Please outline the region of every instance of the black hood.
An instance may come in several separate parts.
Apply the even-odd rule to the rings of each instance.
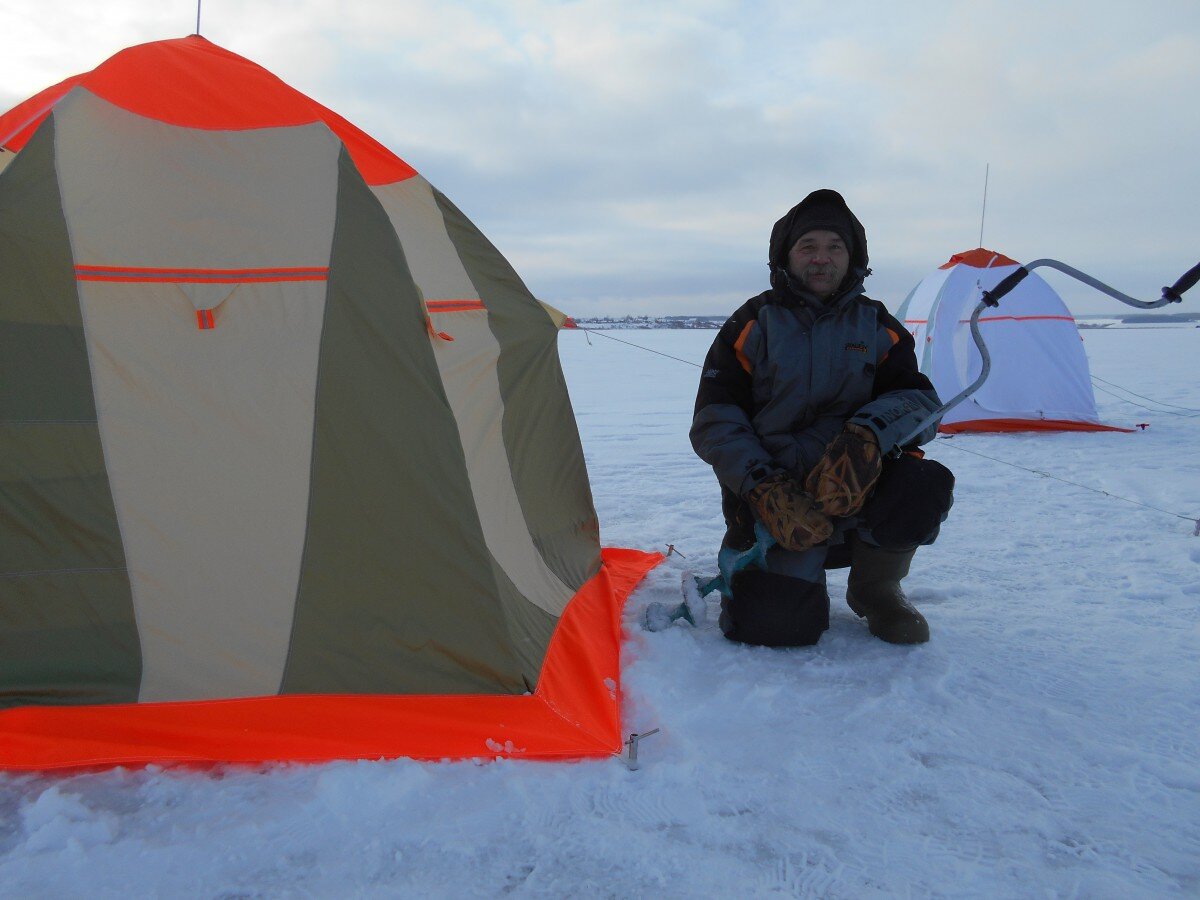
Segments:
[[[809,194],[774,225],[770,236],[769,257],[773,284],[775,272],[786,272],[788,253],[797,238],[809,230],[822,229],[831,230],[850,238],[850,263],[845,285],[859,280],[867,274],[869,261],[865,229],[838,192],[828,189],[820,189]]]

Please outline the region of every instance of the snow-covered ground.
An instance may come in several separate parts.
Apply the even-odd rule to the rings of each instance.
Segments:
[[[54,777],[0,775],[0,895],[7,897],[117,896],[218,897],[474,896],[701,897],[780,895],[859,898],[909,896],[1200,897],[1200,539],[1178,514],[1200,517],[1200,416],[1164,404],[1200,411],[1200,328],[1086,330],[1085,341],[1099,386],[1165,411],[1151,412],[1098,392],[1102,416],[1117,424],[1151,423],[1137,434],[960,437],[935,441],[929,452],[957,473],[956,505],[937,545],[918,553],[907,587],[932,624],[932,642],[905,649],[877,642],[839,600],[846,573],[831,572],[832,627],[816,647],[790,650],[747,648],[725,642],[713,623],[643,634],[636,623],[648,602],[675,602],[683,571],[712,572],[720,530],[715,479],[691,453],[686,436],[698,370],[694,366],[579,332],[564,332],[560,343],[607,544],[681,550],[651,575],[627,609],[624,685],[627,730],[663,729],[642,745],[639,772],[615,760],[564,764],[513,762],[419,764],[407,760],[199,772],[156,769]],[[698,364],[713,332],[628,330],[618,336]],[[1115,495],[1108,496],[1014,467],[1023,466]]]

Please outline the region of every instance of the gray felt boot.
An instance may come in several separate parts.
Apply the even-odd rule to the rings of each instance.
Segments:
[[[872,546],[855,537],[851,537],[851,566],[848,581],[847,604],[860,617],[865,617],[871,634],[887,642],[898,644],[913,644],[927,642],[929,638],[929,627],[921,613],[909,603],[899,583],[907,575],[915,550],[896,552]]]

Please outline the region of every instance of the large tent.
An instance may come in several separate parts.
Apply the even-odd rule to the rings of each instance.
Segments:
[[[1034,272],[1003,298],[998,308],[985,310],[978,321],[991,361],[991,370],[985,384],[945,415],[939,430],[946,432],[1122,430],[1099,422],[1087,359],[1075,319],[1057,293]],[[982,359],[970,335],[969,320],[982,295],[1018,268],[1017,261],[994,251],[980,248],[956,254],[922,281],[910,293],[896,314],[914,336],[920,369],[930,378],[944,402],[967,388],[981,373]]]
[[[621,602],[660,555],[600,548],[598,524],[555,342],[563,316],[536,300],[497,250],[451,202],[384,146],[260,67],[200,37],[138,45],[37,95],[0,118],[0,723],[0,767],[17,769],[126,763],[512,756],[581,757],[619,752],[619,647]]]

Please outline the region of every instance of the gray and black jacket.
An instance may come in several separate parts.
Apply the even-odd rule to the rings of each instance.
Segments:
[[[742,498],[756,483],[783,471],[802,479],[849,420],[874,430],[885,453],[941,404],[929,380],[918,371],[913,338],[882,304],[863,295],[862,281],[868,273],[865,232],[851,213],[855,232],[850,271],[838,294],[824,302],[795,287],[784,267],[788,247],[779,248],[800,205],[776,225],[771,248],[772,288],[746,302],[723,324],[704,362],[690,435],[695,453],[712,466],[721,484],[726,522],[747,521]],[[909,444],[910,448],[933,439],[937,431],[934,423]]]

